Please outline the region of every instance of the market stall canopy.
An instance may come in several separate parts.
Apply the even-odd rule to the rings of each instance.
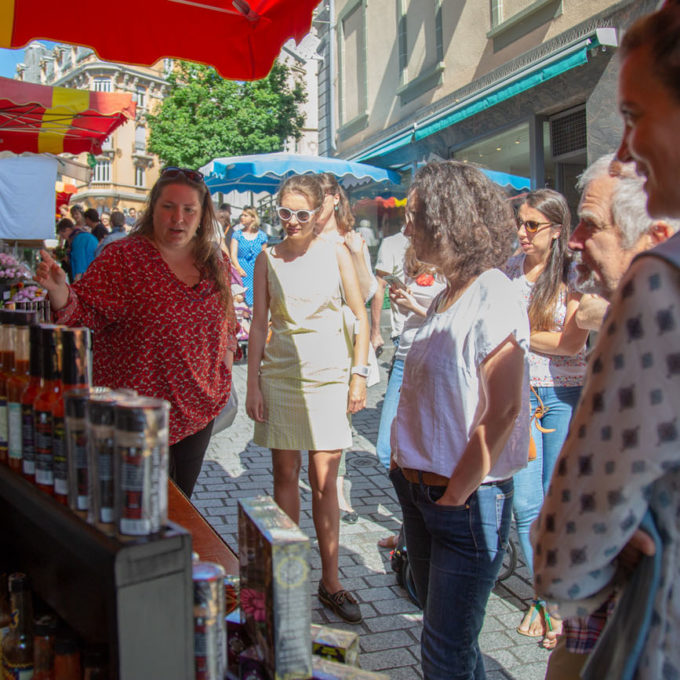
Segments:
[[[400,176],[396,172],[366,164],[349,161],[343,159],[285,153],[273,153],[244,156],[226,157],[215,159],[201,168],[210,192],[244,191],[275,193],[283,180],[291,175],[329,173],[335,176],[340,184],[351,181],[352,185],[356,185],[357,181],[390,182],[394,184],[400,184]]]
[[[1,0],[0,5],[0,47],[13,48],[22,47],[36,38],[90,47],[104,60],[149,66],[163,58],[178,58],[213,65],[224,78],[239,80],[253,80],[265,77],[269,72],[284,43],[292,37],[298,42],[311,30],[312,12],[320,0],[143,0],[117,0],[115,4],[85,0],[72,0],[66,13],[64,4],[50,0]],[[115,30],[110,29],[112,14],[129,19],[118,24]]]
[[[30,152],[59,154],[65,152],[76,154],[84,152],[101,153],[102,144],[114,129],[135,116],[136,105],[132,100],[132,94],[105,93],[58,87],[51,87],[4,78],[0,78],[0,150],[8,150],[17,153]]]
[[[4,154],[0,157],[0,239],[16,240],[33,239],[49,239],[55,237],[55,186],[58,163],[57,157],[47,154],[29,154],[20,156]]]

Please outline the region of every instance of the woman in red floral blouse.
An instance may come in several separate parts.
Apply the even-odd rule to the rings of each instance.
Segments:
[[[215,216],[210,196],[201,174],[188,169],[166,168],[150,192],[148,208],[129,236],[110,245],[90,266],[81,281],[69,287],[61,267],[45,252],[34,279],[47,289],[56,322],[68,325],[85,325],[94,330],[93,383],[114,388],[133,388],[143,395],[165,399],[170,402],[170,475],[189,497],[193,490],[211,434],[213,420],[227,402],[231,387],[231,369],[237,329],[229,285],[230,262],[213,241]]]

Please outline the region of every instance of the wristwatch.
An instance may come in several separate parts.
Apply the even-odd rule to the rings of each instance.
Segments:
[[[365,365],[359,365],[355,366],[352,366],[351,370],[351,374],[355,374],[365,378],[367,378],[369,374],[369,367]]]

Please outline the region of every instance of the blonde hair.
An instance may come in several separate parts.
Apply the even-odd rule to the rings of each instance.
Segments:
[[[250,215],[253,219],[255,227],[259,229],[261,222],[258,214],[256,210],[252,207],[246,207],[242,210],[242,214]]]

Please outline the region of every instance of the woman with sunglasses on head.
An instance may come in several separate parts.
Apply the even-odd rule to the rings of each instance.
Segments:
[[[298,482],[302,450],[309,451],[309,479],[312,491],[312,510],[322,565],[322,576],[318,589],[319,600],[349,623],[360,623],[361,613],[356,598],[341,586],[338,577],[339,514],[336,479],[342,449],[352,444],[349,416],[365,406],[369,330],[366,311],[350,256],[344,246],[333,244],[315,235],[316,218],[323,202],[323,190],[314,176],[296,176],[287,180],[279,190],[277,211],[286,234],[284,240],[260,254],[255,265],[254,287],[255,297],[248,349],[248,386],[246,402],[247,413],[255,421],[254,442],[272,450],[275,501],[294,521],[299,523],[300,505]],[[342,297],[360,322],[350,361],[343,327]],[[271,340],[267,342],[269,316],[271,320]]]
[[[260,220],[256,210],[249,206],[243,209],[240,218],[241,229],[234,230],[231,239],[230,249],[231,259],[234,267],[242,277],[243,285],[246,289],[245,296],[246,303],[252,308],[253,302],[253,275],[255,262],[260,252],[266,248],[268,240],[267,234],[260,227]]]
[[[525,465],[529,429],[528,370],[525,356],[529,334],[528,321],[519,294],[497,267],[503,264],[512,250],[512,212],[499,188],[475,168],[459,162],[431,163],[418,170],[408,195],[405,235],[411,239],[417,259],[439,269],[446,281],[446,288],[433,300],[407,354],[397,414],[392,426],[390,476],[401,505],[407,552],[418,598],[424,609],[421,645],[423,673],[425,680],[483,680],[486,676],[478,641],[489,596],[498,575],[509,536],[513,487],[512,474]]]
[[[191,496],[211,434],[213,420],[227,402],[231,388],[231,367],[237,331],[229,284],[230,263],[214,241],[214,211],[211,197],[200,173],[187,169],[166,167],[151,190],[147,208],[128,237],[111,244],[97,257],[81,280],[69,287],[60,266],[44,251],[34,279],[48,291],[55,321],[68,325],[86,325],[94,331],[93,383],[113,388],[134,388],[142,395],[165,399],[170,402],[170,475],[187,496]]]
[[[585,347],[588,331],[577,327],[575,316],[581,296],[573,287],[570,280],[571,262],[568,249],[571,221],[570,211],[565,198],[552,189],[539,189],[527,194],[517,209],[517,234],[521,252],[509,259],[504,268],[506,274],[515,281],[527,307],[531,331],[529,361],[531,383],[532,443],[527,467],[515,474],[514,511],[519,539],[528,567],[532,569],[533,551],[529,537],[530,526],[538,516],[560,451],[566,437],[573,410],[578,402],[586,370]],[[561,622],[548,613],[543,601],[536,598],[517,630],[522,635],[544,638],[543,646],[552,648],[561,629]]]

